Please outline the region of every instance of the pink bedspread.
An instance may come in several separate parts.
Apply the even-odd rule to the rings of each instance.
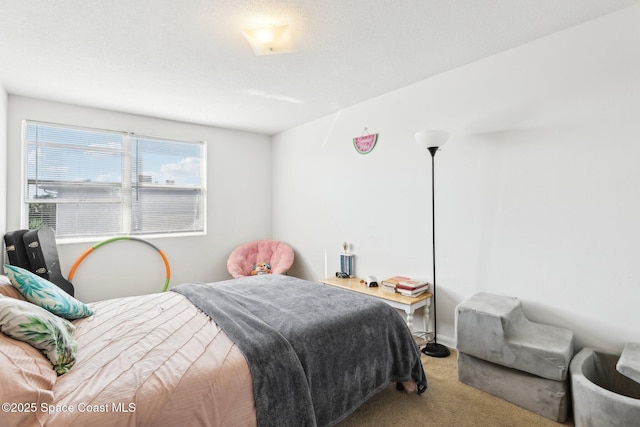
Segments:
[[[221,330],[206,316],[181,295],[171,292],[111,300],[90,304],[96,315],[73,322],[77,326],[78,357],[77,362],[70,372],[58,378],[53,388],[54,400],[46,420],[46,426],[207,426],[256,425],[251,375],[244,356]]]

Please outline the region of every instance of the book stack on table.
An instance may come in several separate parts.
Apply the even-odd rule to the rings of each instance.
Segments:
[[[402,276],[393,276],[393,277],[386,279],[381,282],[383,291],[384,290],[392,292],[397,292],[405,296],[412,297],[416,297],[428,291],[429,282],[417,280]]]

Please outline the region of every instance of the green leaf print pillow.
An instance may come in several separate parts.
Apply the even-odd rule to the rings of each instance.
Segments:
[[[67,372],[74,365],[77,354],[77,347],[73,335],[75,331],[75,327],[72,323],[53,314],[29,302],[7,297],[0,296],[0,331],[13,338],[27,343],[39,350],[48,358],[57,374],[61,375]]]
[[[54,284],[47,280],[27,270],[11,265],[5,265],[4,269],[13,286],[19,290],[27,300],[55,314],[68,319],[76,319],[90,316],[94,313],[89,307],[71,296]]]

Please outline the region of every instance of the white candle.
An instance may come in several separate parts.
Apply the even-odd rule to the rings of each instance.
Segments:
[[[324,254],[324,277],[326,278],[330,277],[328,275],[327,256],[327,252],[325,249]]]

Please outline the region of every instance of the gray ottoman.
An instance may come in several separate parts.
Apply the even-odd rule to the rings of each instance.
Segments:
[[[521,302],[515,298],[483,293],[479,293],[458,305],[456,312],[458,363],[458,377],[460,381],[516,404],[554,421],[563,422],[567,419],[569,406],[569,391],[568,371],[573,352],[573,333],[565,329],[529,321],[524,315]]]

